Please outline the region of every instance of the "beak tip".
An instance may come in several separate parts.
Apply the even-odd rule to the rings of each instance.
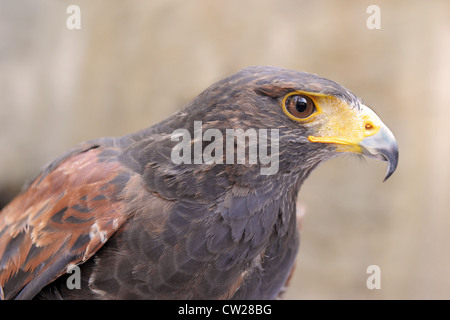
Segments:
[[[388,170],[388,171],[384,179],[383,178],[383,182],[386,182],[392,175],[395,170]]]
[[[383,181],[384,182],[389,179],[396,170],[398,162],[399,157],[398,154],[398,146],[396,145],[395,149],[391,152],[387,154],[384,155],[386,161],[388,161],[388,166],[386,175]]]

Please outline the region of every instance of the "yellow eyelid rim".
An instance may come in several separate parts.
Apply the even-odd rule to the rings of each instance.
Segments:
[[[323,112],[321,108],[314,98],[315,97],[325,97],[329,98],[329,96],[324,94],[307,92],[297,90],[289,93],[285,95],[282,101],[282,107],[283,111],[289,118],[298,122],[303,122],[301,123],[310,122],[319,114]],[[316,110],[317,111],[313,113],[309,116],[305,118],[298,118],[291,114],[287,109],[285,103],[288,97],[292,96],[293,95],[304,95],[310,98],[314,103]]]

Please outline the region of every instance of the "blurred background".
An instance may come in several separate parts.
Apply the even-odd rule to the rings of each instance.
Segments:
[[[346,156],[327,162],[315,171],[302,188],[299,199],[306,212],[296,273],[285,299],[450,299],[450,293],[450,170],[450,137],[448,121],[450,117],[450,1],[394,1],[206,0],[175,1],[171,0],[129,1],[0,0],[0,208],[20,190],[21,185],[44,165],[73,145],[85,140],[105,136],[120,136],[151,125],[169,116],[212,83],[249,65],[272,65],[315,73],[339,82],[363,99],[395,133],[400,149],[400,160],[397,172],[383,184],[386,163]],[[66,25],[67,9],[73,3],[81,8],[81,29],[69,30]],[[381,289],[368,290],[366,268],[377,264],[381,270]],[[381,29],[370,30],[365,24],[371,15],[365,11],[374,4],[380,7]]]

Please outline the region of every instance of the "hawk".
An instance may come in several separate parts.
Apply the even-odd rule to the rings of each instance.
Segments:
[[[389,162],[385,180],[395,171],[398,161],[398,146],[393,134],[370,108],[343,86],[317,75],[274,67],[259,66],[246,68],[212,85],[171,117],[148,128],[120,137],[101,138],[79,144],[46,166],[0,213],[0,298],[5,299],[270,299],[278,297],[293,269],[299,243],[296,213],[296,201],[301,185],[318,165],[331,158],[348,152]],[[80,269],[80,289],[68,288],[64,275],[76,266]]]

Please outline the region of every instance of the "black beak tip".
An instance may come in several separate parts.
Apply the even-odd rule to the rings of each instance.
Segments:
[[[388,163],[388,167],[386,175],[383,181],[384,182],[390,178],[395,171],[397,167],[398,163],[399,155],[397,147],[394,152],[391,152],[387,154],[383,154],[383,156]]]

